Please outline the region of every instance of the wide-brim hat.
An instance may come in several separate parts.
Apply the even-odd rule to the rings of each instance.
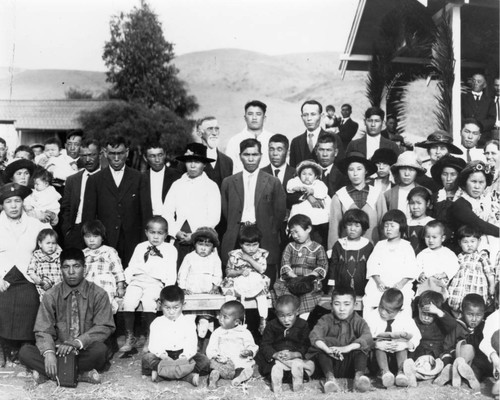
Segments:
[[[399,155],[396,164],[392,165],[391,170],[394,175],[400,168],[406,167],[410,167],[415,169],[419,175],[424,174],[426,170],[421,164],[421,163],[418,159],[417,154],[412,151],[406,151]]]
[[[13,161],[7,165],[4,171],[4,181],[6,182],[10,182],[15,172],[21,169],[27,169],[29,172],[31,177],[33,174],[35,168],[35,164],[31,161],[26,159],[18,159]]]
[[[322,168],[319,164],[312,160],[305,160],[298,164],[296,168],[296,172],[299,177],[303,169],[307,168],[311,168],[316,171],[316,176],[321,177],[323,169]]]
[[[463,154],[462,150],[453,144],[453,137],[447,132],[442,130],[438,130],[429,135],[425,141],[417,143],[414,146],[429,149],[436,145],[442,145],[448,148],[449,153],[456,154]]]
[[[15,183],[7,183],[0,188],[0,205],[7,199],[11,197],[18,196],[24,200],[27,196],[31,194],[32,190],[26,186]]]
[[[434,181],[440,185],[442,185],[441,175],[444,168],[448,167],[453,168],[459,173],[465,168],[466,164],[465,160],[450,155],[446,155],[437,161],[431,168],[431,175]]]
[[[470,175],[476,172],[481,172],[485,175],[486,181],[486,185],[490,186],[493,180],[494,176],[494,169],[490,165],[478,160],[475,160],[468,163],[463,169],[460,173],[458,177],[458,184],[460,188],[464,189],[467,180]]]
[[[366,169],[366,178],[377,172],[377,166],[371,161],[366,159],[365,154],[358,152],[351,152],[343,159],[338,163],[337,167],[343,174],[347,175],[347,171],[350,164],[354,162],[360,163],[364,165]]]
[[[374,153],[370,160],[373,164],[379,163],[383,163],[387,164],[391,166],[396,163],[398,157],[396,153],[391,149],[387,148],[378,148]]]
[[[200,227],[191,235],[192,243],[194,244],[199,237],[205,237],[209,239],[214,245],[217,248],[220,244],[217,232],[212,228],[208,227]]]
[[[207,157],[207,147],[200,143],[191,143],[187,145],[184,155],[176,157],[177,160],[184,162],[191,160],[195,160],[200,161],[206,164],[215,161],[215,160]]]

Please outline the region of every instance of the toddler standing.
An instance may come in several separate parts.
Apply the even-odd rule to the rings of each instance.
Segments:
[[[28,276],[32,279],[35,284],[40,297],[42,297],[44,293],[56,284],[62,281],[62,278],[60,270],[60,254],[62,250],[57,244],[58,234],[52,229],[42,229],[37,236],[37,249],[34,251],[30,262],[27,271]]]
[[[417,256],[424,247],[423,235],[422,235],[424,227],[427,223],[433,220],[433,218],[427,215],[428,209],[431,203],[431,196],[429,191],[425,187],[419,186],[411,189],[407,197],[409,207],[410,217],[408,220],[408,239],[414,250]]]
[[[24,201],[23,206],[27,214],[38,219],[43,222],[49,222],[53,226],[57,225],[58,221],[58,215],[60,211],[60,202],[61,196],[52,185],[53,176],[52,173],[44,169],[35,169],[33,174],[34,190]]]

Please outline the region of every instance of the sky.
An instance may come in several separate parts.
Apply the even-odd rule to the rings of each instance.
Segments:
[[[149,0],[150,7],[159,15],[166,40],[175,44],[174,50],[176,55],[221,48],[235,48],[255,51],[271,55],[327,51],[343,51],[359,0]],[[102,71],[106,70],[102,57],[104,42],[109,39],[109,22],[111,17],[122,12],[128,12],[140,4],[138,0],[0,0],[0,66],[28,69],[66,69]]]

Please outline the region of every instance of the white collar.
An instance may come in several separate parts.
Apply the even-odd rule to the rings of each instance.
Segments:
[[[306,130],[307,135],[313,134],[315,138],[317,136],[318,136],[321,130],[321,126],[317,126],[319,127],[314,130],[315,131],[310,131]]]
[[[163,168],[159,171],[155,171],[152,169],[150,169],[151,174],[163,174],[164,172],[166,167],[164,165]]]

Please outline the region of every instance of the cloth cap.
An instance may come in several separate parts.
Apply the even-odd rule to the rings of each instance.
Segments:
[[[8,198],[16,196],[20,196],[24,200],[27,196],[31,194],[31,189],[25,186],[15,183],[8,183],[1,187],[0,192],[0,205]]]
[[[322,168],[319,164],[312,160],[304,160],[296,167],[297,174],[299,177],[303,169],[308,168],[312,168],[315,172],[318,177],[321,177],[322,173]]]

